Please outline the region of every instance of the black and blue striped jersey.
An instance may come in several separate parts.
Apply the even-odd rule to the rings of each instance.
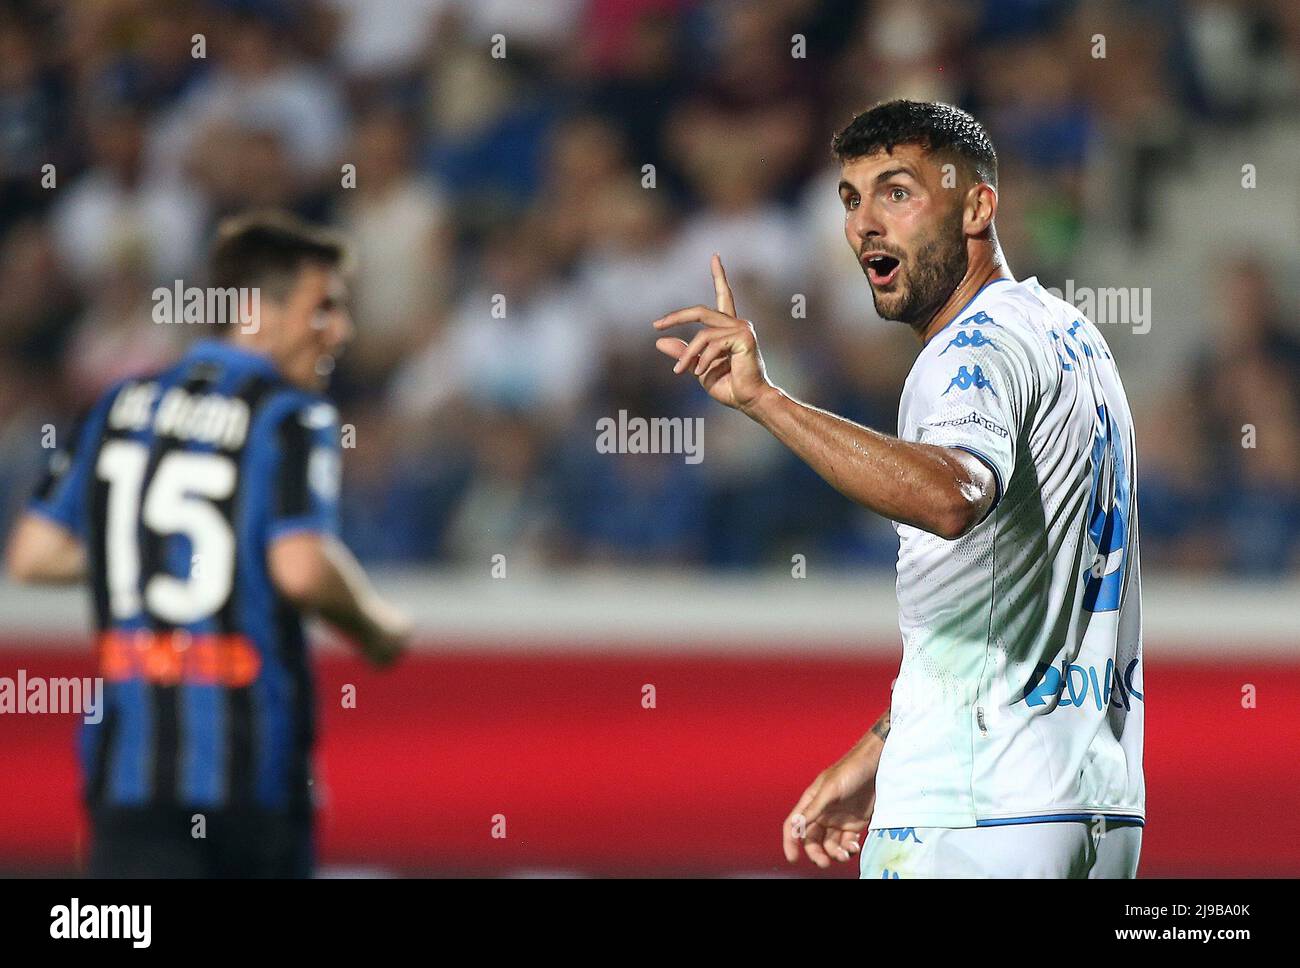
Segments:
[[[312,679],[301,617],[270,581],[267,557],[270,542],[296,530],[336,534],[340,459],[337,411],[324,399],[285,382],[270,359],[225,342],[200,342],[169,369],[111,387],[83,419],[64,448],[56,452],[30,508],[79,535],[87,549],[105,708],[101,722],[85,724],[81,743],[87,802],[93,807],[168,805],[209,809],[249,807],[291,811],[308,806],[314,725]]]

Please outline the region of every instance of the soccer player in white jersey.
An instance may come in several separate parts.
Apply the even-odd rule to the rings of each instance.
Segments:
[[[1106,342],[1092,322],[1031,279],[1015,281],[1001,252],[994,225],[998,202],[996,153],[983,127],[966,113],[945,104],[892,101],[860,114],[834,138],[847,238],[866,274],[879,315],[911,326],[923,346],[901,394],[898,437],[881,434],[790,397],[768,380],[751,323],[739,317],[719,258],[712,264],[718,308],[692,306],[654,321],[658,330],[703,323],[689,342],[667,336],[656,340],[679,374],[691,370],[714,399],[750,415],[848,498],[895,521],[900,543],[896,578],[904,653],[888,711],[852,749],[813,780],[783,824],[783,846],[790,863],[803,851],[821,868],[860,854],[861,877],[1133,877],[1136,873],[1144,813],[1141,625],[1134,438],[1129,407]]]

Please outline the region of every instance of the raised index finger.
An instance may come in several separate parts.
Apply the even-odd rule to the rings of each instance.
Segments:
[[[734,299],[719,255],[715,253],[712,257],[711,266],[715,289],[718,311],[726,315],[734,318],[736,314]]]

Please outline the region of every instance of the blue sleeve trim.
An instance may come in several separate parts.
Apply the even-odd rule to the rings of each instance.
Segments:
[[[37,499],[33,499],[28,502],[24,510],[29,513],[49,521],[65,529],[75,538],[82,541],[82,536],[78,534],[76,522],[68,519],[67,515],[51,504]]]
[[[329,515],[318,513],[304,515],[279,520],[272,523],[268,533],[269,539],[273,541],[293,533],[315,533],[324,536],[334,536],[338,533]]]

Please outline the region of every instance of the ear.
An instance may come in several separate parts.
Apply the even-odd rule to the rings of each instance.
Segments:
[[[258,297],[255,305],[257,312],[255,321],[244,328],[247,334],[260,334],[260,338],[274,343],[284,338],[284,329],[286,314],[286,307],[283,300],[270,294],[265,290],[259,290]]]
[[[995,219],[998,202],[997,190],[987,183],[980,182],[968,189],[963,212],[963,228],[966,235],[972,237],[981,237],[989,232]]]
[[[258,326],[261,320],[261,294],[259,288],[249,288],[240,291],[240,314],[242,322],[255,321]]]

